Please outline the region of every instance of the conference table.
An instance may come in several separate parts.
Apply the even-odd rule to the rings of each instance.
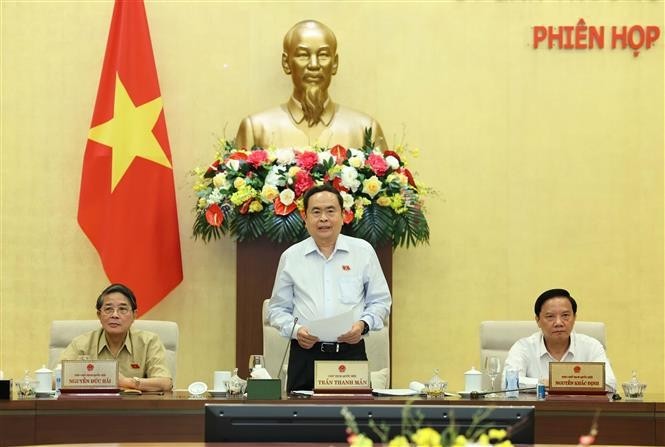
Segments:
[[[148,395],[118,398],[0,400],[0,446],[20,445],[110,442],[120,443],[135,442],[204,442],[204,407],[206,403],[274,404],[295,403],[301,405],[311,404],[380,405],[404,405],[411,400],[403,397],[355,397],[351,399],[337,398],[318,399],[314,398],[293,398],[265,401],[224,398],[192,398],[186,392],[177,392],[160,395]],[[646,394],[643,401],[610,400],[535,400],[533,395],[522,394],[518,399],[504,400],[500,398],[473,400],[450,397],[442,399],[415,399],[414,405],[506,405],[535,407],[535,443],[540,444],[576,444],[580,435],[588,433],[595,415],[599,411],[597,444],[612,445],[665,445],[665,395]]]

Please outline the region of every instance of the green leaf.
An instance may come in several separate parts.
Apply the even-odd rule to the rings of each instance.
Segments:
[[[394,230],[392,209],[388,207],[383,207],[373,203],[365,207],[362,219],[354,221],[352,227],[354,236],[364,239],[374,246],[390,241]]]
[[[304,239],[307,235],[302,218],[297,210],[286,216],[282,216],[274,214],[274,208],[271,204],[266,210],[265,231],[265,235],[271,240],[278,243],[287,242],[294,242]]]

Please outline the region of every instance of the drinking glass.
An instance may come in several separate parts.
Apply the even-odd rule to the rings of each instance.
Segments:
[[[490,383],[491,391],[494,391],[495,381],[501,371],[501,362],[499,358],[495,356],[486,357],[486,363],[485,367],[486,373],[490,379]],[[488,396],[494,396],[495,394],[493,393]]]
[[[255,368],[260,366],[265,368],[264,356],[263,355],[252,354],[249,358],[249,369],[250,373]]]

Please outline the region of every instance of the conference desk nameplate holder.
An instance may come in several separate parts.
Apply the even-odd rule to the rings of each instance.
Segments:
[[[315,361],[314,386],[314,397],[334,397],[343,394],[347,396],[353,396],[355,395],[364,397],[371,394],[371,390],[369,376],[369,365],[367,361]]]
[[[548,398],[556,399],[583,396],[587,398],[591,396],[599,396],[603,399],[607,399],[607,392],[605,388],[605,362],[549,362],[549,381]]]
[[[115,360],[64,360],[62,363],[62,376],[61,397],[84,397],[88,396],[97,398],[102,397],[119,397],[118,374],[118,362]]]

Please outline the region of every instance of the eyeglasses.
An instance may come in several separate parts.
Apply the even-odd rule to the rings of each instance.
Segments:
[[[131,312],[131,308],[125,306],[119,307],[115,307],[109,306],[107,307],[103,307],[101,310],[102,313],[107,316],[111,316],[112,315],[117,311],[118,315],[122,316],[126,316],[127,315]]]

